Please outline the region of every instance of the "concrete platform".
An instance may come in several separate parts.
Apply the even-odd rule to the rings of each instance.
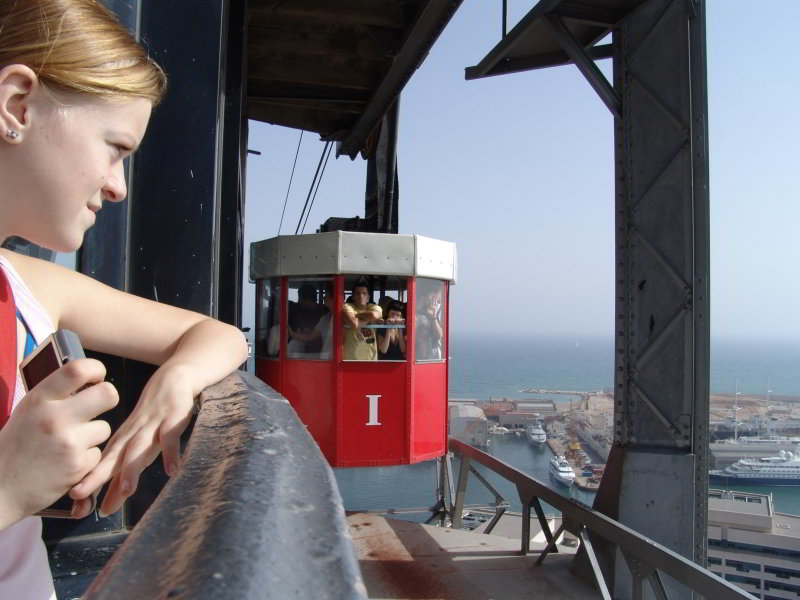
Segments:
[[[348,516],[347,520],[369,597],[373,600],[385,599],[444,600],[513,600],[520,599],[579,600],[600,598],[599,592],[570,573],[568,569],[573,557],[574,549],[559,546],[559,554],[549,554],[541,567],[533,565],[543,544],[532,543],[532,553],[524,557],[519,551],[519,540],[392,519],[371,514],[358,513]]]

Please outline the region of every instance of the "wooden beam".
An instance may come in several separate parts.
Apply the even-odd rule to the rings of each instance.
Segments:
[[[251,21],[269,23],[270,15],[275,14],[303,20],[320,21],[333,24],[355,24],[404,29],[406,25],[404,16],[403,3],[393,0],[290,0],[284,1],[268,0],[262,1],[250,0],[249,13]]]
[[[380,80],[382,74],[380,70],[365,68],[359,61],[337,60],[316,61],[305,58],[292,59],[282,58],[269,60],[248,60],[248,80],[256,79],[270,81],[306,84],[311,86],[345,88],[364,90],[374,89]]]
[[[251,26],[248,33],[250,49],[263,56],[286,53],[318,54],[328,56],[343,56],[386,61],[391,60],[396,53],[401,41],[400,33],[386,34],[388,30],[372,31],[362,27],[330,27],[325,30],[306,31],[281,29],[268,26]]]
[[[286,110],[293,109],[326,112],[338,115],[357,115],[362,112],[365,102],[326,100],[287,97],[283,98],[256,97],[250,96],[249,101],[263,107],[268,108],[270,107],[275,110]]]
[[[248,83],[248,97],[270,99],[292,98],[308,100],[330,101],[348,103],[366,103],[370,96],[366,91],[347,88],[325,87],[323,88],[301,84],[250,79]]]
[[[276,107],[267,103],[255,101],[248,102],[247,117],[259,121],[318,133],[322,137],[335,141],[342,140],[352,124],[352,119],[340,118],[332,118],[327,114],[316,111],[311,111],[288,107]]]

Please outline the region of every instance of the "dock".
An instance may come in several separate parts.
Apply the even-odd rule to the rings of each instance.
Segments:
[[[548,437],[547,442],[546,442],[553,454],[557,456],[565,456],[567,449],[564,445],[559,439]]]
[[[596,477],[588,477],[578,475],[575,479],[575,485],[579,488],[588,491],[598,491],[600,483],[600,478]]]

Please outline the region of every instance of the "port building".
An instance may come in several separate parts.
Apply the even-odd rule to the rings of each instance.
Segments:
[[[709,490],[708,528],[708,569],[761,600],[795,600],[800,597],[800,516],[775,512],[771,495],[722,490]]]
[[[450,437],[476,447],[488,447],[488,422],[483,410],[479,407],[468,403],[456,402],[450,402],[448,407],[449,415],[449,433]]]

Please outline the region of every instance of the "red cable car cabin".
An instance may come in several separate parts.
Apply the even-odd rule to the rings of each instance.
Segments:
[[[394,465],[414,463],[444,455],[447,445],[448,351],[449,286],[456,280],[456,252],[454,244],[417,235],[340,232],[278,237],[251,244],[250,277],[256,284],[256,375],[288,399],[333,467]]]

